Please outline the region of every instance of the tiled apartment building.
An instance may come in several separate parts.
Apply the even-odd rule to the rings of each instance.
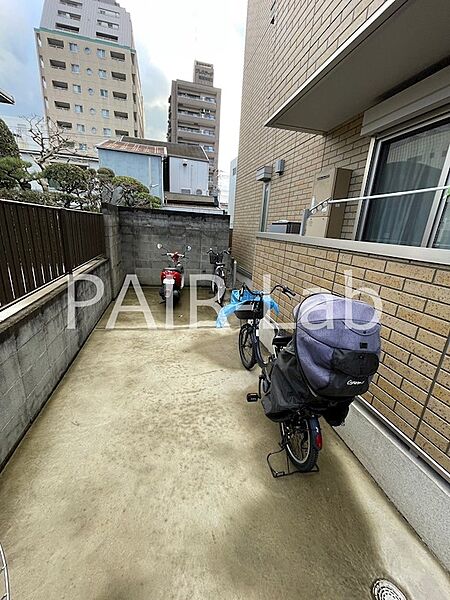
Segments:
[[[40,28],[36,29],[36,39],[43,97],[46,117],[59,125],[74,142],[76,152],[90,156],[96,156],[96,145],[107,138],[125,136],[144,137],[144,110],[137,56],[135,48],[130,14],[114,0],[45,0]]]
[[[256,288],[262,285],[265,273],[305,294],[311,287],[344,294],[345,270],[352,269],[353,288],[366,287],[376,291],[384,301],[382,365],[365,399],[355,404],[342,436],[430,546],[439,536],[439,523],[421,519],[408,504],[412,489],[421,497],[421,473],[433,474],[437,491],[442,481],[450,482],[450,205],[443,190],[323,206],[295,232],[303,220],[303,212],[328,197],[345,198],[440,187],[450,182],[450,41],[447,28],[450,17],[450,6],[446,0],[324,0],[249,0],[245,54],[238,173],[232,250],[243,273],[252,276]],[[278,296],[283,318],[289,321],[293,304]],[[412,466],[411,470],[393,459],[400,445]],[[337,176],[334,168],[340,169],[339,186],[326,182]],[[403,469],[403,475],[384,473],[388,469]],[[434,550],[442,556],[441,550],[436,542]]]
[[[218,165],[220,130],[221,92],[219,88],[214,87],[214,68],[212,64],[195,60],[194,64],[193,81],[173,80],[169,100],[168,129],[167,138],[168,142],[195,145],[201,145],[208,156],[209,162],[209,181],[208,185],[210,195],[214,196],[218,195]]]

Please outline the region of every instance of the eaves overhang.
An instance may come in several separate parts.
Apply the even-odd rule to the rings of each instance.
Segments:
[[[6,104],[13,105],[15,104],[15,100],[13,96],[0,89],[0,103]]]
[[[388,0],[333,53],[268,120],[265,125],[269,127],[322,134],[329,132],[369,108],[442,68],[450,63],[450,0]]]

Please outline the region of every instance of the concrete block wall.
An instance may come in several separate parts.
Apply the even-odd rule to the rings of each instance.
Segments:
[[[8,458],[44,405],[106,308],[111,300],[110,266],[108,260],[104,260],[88,272],[102,279],[105,289],[104,297],[95,305],[78,309],[76,313],[76,329],[68,329],[67,324],[68,297],[66,283],[49,293],[15,315],[0,324],[0,468]],[[96,294],[92,282],[79,280],[76,284],[76,300],[88,300]]]
[[[124,277],[122,258],[120,231],[119,211],[117,206],[109,204],[104,204],[103,209],[105,236],[105,244],[106,256],[109,258],[111,267],[111,277],[112,297],[116,298],[122,285]]]
[[[369,138],[360,138],[361,116],[356,115],[351,121],[325,136],[293,132],[264,127],[264,123],[337,48],[383,4],[383,0],[328,0],[322,3],[311,0],[277,0],[276,4],[264,0],[249,0],[245,51],[239,151],[239,167],[237,181],[233,238],[233,253],[241,267],[250,273],[253,266],[255,235],[259,229],[262,199],[262,183],[255,180],[256,169],[263,165],[273,165],[277,159],[286,159],[285,174],[272,178],[269,208],[269,223],[279,219],[300,220],[303,209],[311,204],[313,178],[322,168],[332,165],[353,169],[353,175],[350,187],[350,195],[359,196],[369,145]],[[356,205],[347,207],[342,236],[349,239],[352,234]]]
[[[157,243],[162,243],[169,252],[178,251],[183,252],[186,245],[190,245],[192,249],[185,264],[186,284],[189,285],[188,274],[212,273],[212,268],[207,251],[210,247],[222,249],[227,249],[229,244],[229,215],[211,214],[191,211],[156,209],[140,209],[119,207],[119,212],[122,264],[122,271],[126,274],[136,274],[143,285],[160,285],[160,270],[169,264],[167,258],[161,255],[163,251],[157,248]]]
[[[368,288],[375,291],[383,300],[381,365],[364,400],[372,406],[439,465],[450,474],[450,329],[450,268],[434,264],[423,263],[303,244],[257,238],[254,272],[255,288],[262,286],[264,274],[270,274],[274,283],[281,280],[301,294],[314,287],[344,296],[345,271],[352,270],[353,289]],[[292,308],[296,303],[279,294],[275,297],[280,305],[282,321],[292,322]]]

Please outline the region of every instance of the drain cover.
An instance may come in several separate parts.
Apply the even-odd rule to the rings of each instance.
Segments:
[[[405,595],[392,583],[388,580],[380,579],[375,582],[372,589],[372,592],[374,600],[407,600]]]

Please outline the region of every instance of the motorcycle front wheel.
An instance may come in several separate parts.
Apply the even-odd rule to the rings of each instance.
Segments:
[[[308,472],[314,469],[317,462],[319,451],[314,445],[312,438],[312,432],[309,418],[301,418],[284,421],[280,423],[280,429],[282,440],[285,445],[289,458],[298,471],[303,472]]]
[[[251,370],[256,364],[256,359],[252,339],[252,326],[248,323],[244,323],[241,327],[239,334],[239,352],[241,361],[243,365],[247,370]]]

